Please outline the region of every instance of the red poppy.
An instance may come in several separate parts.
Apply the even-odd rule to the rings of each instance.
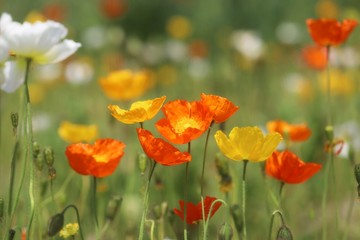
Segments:
[[[189,142],[201,136],[209,127],[211,123],[213,118],[213,114],[210,110],[206,105],[199,101],[190,102],[183,100],[174,100],[176,101],[169,102],[162,107],[162,110],[165,116],[165,118],[160,119],[156,124],[157,130],[168,140],[173,143],[178,144],[184,144]]]
[[[98,139],[93,145],[81,143],[72,144],[67,147],[65,153],[68,159],[68,161],[72,169],[73,169],[78,173],[82,175],[91,175],[99,178],[104,177],[110,175],[114,172],[122,157],[124,153],[125,144],[119,141],[112,139]]]
[[[226,98],[215,95],[209,95],[202,93],[201,96],[201,102],[206,105],[210,108],[210,111],[212,111],[214,115],[213,118],[216,123],[220,123],[225,121],[236,112],[239,108]]]
[[[155,138],[150,131],[141,128],[137,128],[137,132],[140,143],[144,151],[148,157],[161,164],[167,166],[177,165],[183,163],[191,161],[191,155],[187,152],[181,152],[176,148],[167,142],[159,138]]]
[[[66,9],[64,5],[59,3],[49,3],[44,6],[43,13],[46,18],[51,20],[59,22],[63,22],[65,18],[66,13]]]
[[[186,222],[189,224],[196,224],[198,221],[203,220],[202,208],[202,204],[201,201],[196,205],[192,204],[194,203],[189,202],[187,203],[186,210]],[[206,196],[204,200],[205,221],[207,219],[210,213],[210,219],[214,214],[215,214],[222,204],[221,202],[217,202],[214,204],[212,203],[218,199],[214,197],[212,197]],[[181,200],[179,202],[180,206],[180,210],[175,208],[174,209],[174,213],[179,216],[183,221],[184,219],[184,202],[185,201]],[[213,204],[213,206],[211,210],[211,213],[210,209]]]
[[[282,152],[275,151],[272,155],[266,162],[266,173],[271,176],[285,183],[292,184],[302,183],[310,178],[320,170],[322,166],[320,164],[312,163],[305,163],[298,157],[293,153],[287,150]]]
[[[321,19],[308,19],[306,22],[311,36],[314,41],[318,44],[322,46],[333,46],[338,45],[344,42],[348,37],[353,30],[358,24],[358,22],[354,20],[347,19],[342,22],[338,22],[337,20],[333,19],[327,19],[323,18]]]
[[[128,7],[128,6],[125,0],[101,0],[101,10],[103,11],[104,15],[111,19],[115,19],[121,16],[127,11]]]
[[[192,57],[201,58],[207,58],[209,53],[208,46],[206,42],[202,40],[195,40],[190,44],[189,48],[189,52]]]
[[[306,124],[290,124],[285,121],[279,120],[274,120],[276,121],[271,121],[267,123],[267,128],[269,132],[276,132],[280,133],[283,137],[295,142],[296,141],[303,141],[307,140],[310,136],[311,135],[311,131]]]
[[[318,70],[322,70],[326,68],[328,60],[327,57],[327,52],[325,47],[316,45],[315,46],[311,46],[305,47],[302,51],[302,58],[307,65],[312,68]]]

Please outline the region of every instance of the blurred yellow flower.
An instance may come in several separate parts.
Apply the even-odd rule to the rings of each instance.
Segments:
[[[356,85],[354,81],[349,74],[346,73],[336,69],[332,69],[331,71],[330,69],[330,90],[332,94],[337,95],[345,95],[343,96],[351,95],[355,92],[356,88]],[[326,84],[327,79],[326,72],[319,74],[319,80],[320,86],[322,91],[325,92],[327,88],[327,82]]]
[[[114,100],[124,100],[122,101],[131,100],[137,98],[141,96],[149,89],[153,86],[154,80],[153,73],[149,71],[143,70],[145,71],[134,72],[130,70],[118,70],[109,73],[107,77],[102,77],[99,81],[99,83],[104,92],[107,97]]]
[[[157,78],[159,83],[165,85],[170,85],[176,82],[178,78],[178,73],[176,67],[173,66],[169,64],[165,64],[158,69],[157,74]]]
[[[339,15],[339,9],[337,5],[331,0],[320,0],[316,5],[316,12],[319,18],[328,18],[337,19]]]
[[[32,103],[35,104],[42,102],[45,96],[46,92],[46,90],[43,84],[36,83],[33,83],[29,84],[29,90],[30,98]]]
[[[167,31],[170,36],[177,39],[184,39],[190,35],[192,31],[192,28],[191,23],[186,17],[177,15],[175,16],[173,16],[168,20],[166,28]]]
[[[166,96],[161,96],[163,97],[152,99],[153,100],[139,101],[135,102],[131,105],[129,110],[125,110],[116,105],[109,105],[108,108],[111,112],[111,115],[119,121],[126,124],[140,123],[153,118],[158,112],[166,99]]]
[[[70,224],[72,223],[68,224],[59,232],[60,237],[67,238],[71,237],[75,235],[76,235],[79,230],[79,226],[78,223],[76,223]]]
[[[37,11],[32,11],[26,16],[25,21],[32,23],[39,21],[41,22],[45,22],[47,19],[43,14]]]
[[[278,145],[282,140],[281,134],[277,133],[271,133],[265,136],[264,135],[260,128],[256,127],[241,127],[243,128],[236,127],[232,129],[229,135],[229,138],[220,130],[215,133],[215,139],[218,146],[223,154],[229,158],[233,160],[248,160],[252,162],[256,162],[263,161],[269,158],[275,150]]]
[[[97,137],[98,133],[98,127],[95,125],[85,125],[75,124],[68,121],[63,121],[60,125],[58,132],[59,136],[64,140],[70,143],[86,142],[90,142],[94,140]]]

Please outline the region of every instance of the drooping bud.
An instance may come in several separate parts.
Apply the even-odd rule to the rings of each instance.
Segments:
[[[277,235],[276,240],[293,240],[293,237],[291,231],[286,225],[282,225],[278,231]]]
[[[113,221],[121,205],[123,198],[119,196],[114,196],[109,202],[106,210],[106,214],[105,216],[107,220],[112,221]]]
[[[51,217],[51,219],[49,220],[47,233],[49,237],[51,237],[55,235],[63,228],[64,222],[64,214],[63,216],[62,212]]]
[[[15,236],[16,232],[14,229],[10,229],[9,232],[9,238],[7,239],[12,240],[13,240]]]
[[[138,164],[140,172],[142,176],[144,175],[147,167],[147,160],[148,162],[146,154],[142,153],[139,153],[138,158]]]
[[[50,147],[46,147],[43,152],[44,154],[45,160],[48,166],[48,167],[52,167],[54,163],[54,152],[52,148]]]
[[[233,231],[230,225],[231,224],[229,224],[225,222],[225,223],[222,224],[219,230],[218,235],[218,240],[231,240],[233,237]]]
[[[356,164],[355,165],[354,169],[355,177],[356,179],[358,184],[360,185],[360,163]]]
[[[13,129],[13,134],[16,135],[18,124],[19,119],[17,111],[16,113],[11,113],[11,121]]]
[[[33,144],[33,154],[34,160],[35,160],[37,156],[40,152],[40,148],[41,150],[40,145],[38,142],[34,141]]]

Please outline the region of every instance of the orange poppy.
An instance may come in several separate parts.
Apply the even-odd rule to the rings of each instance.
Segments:
[[[353,30],[359,23],[355,20],[346,19],[341,22],[334,19],[327,19],[324,18],[320,19],[309,19],[306,21],[308,29],[313,40],[318,44],[322,46],[333,46],[338,45],[344,42],[348,37]]]
[[[314,45],[316,46],[309,46],[304,48],[301,53],[302,57],[302,58],[307,65],[312,68],[318,70],[322,70],[326,68],[328,60],[327,57],[327,52],[325,47]]]
[[[73,170],[82,175],[91,175],[98,178],[105,177],[112,174],[115,170],[121,159],[124,153],[125,144],[119,141],[112,139],[98,139],[93,145],[81,143],[72,144],[67,147],[65,153],[68,159],[69,164]]]
[[[191,155],[187,152],[181,152],[176,148],[167,142],[159,138],[155,138],[150,131],[141,128],[137,128],[137,132],[140,143],[144,151],[148,157],[159,163],[163,165],[168,166],[176,165],[191,161]]]
[[[305,163],[298,157],[293,153],[287,150],[282,152],[275,151],[270,158],[266,161],[266,165],[265,169],[267,174],[285,183],[292,184],[296,184],[304,182],[310,178],[320,170],[322,166],[320,164],[312,163]]]
[[[203,220],[202,208],[202,204],[201,201],[196,205],[192,204],[194,203],[189,202],[187,203],[186,210],[186,222],[189,224],[196,224],[198,221]],[[210,213],[210,219],[214,214],[215,214],[222,204],[221,202],[217,202],[214,204],[212,203],[218,199],[214,197],[212,197],[206,196],[204,200],[205,221],[207,219]],[[184,219],[184,202],[185,201],[181,200],[179,202],[180,206],[180,210],[175,208],[174,209],[174,213],[179,216],[183,221]],[[211,205],[213,205],[211,212],[210,211]]]
[[[298,141],[303,141],[307,140],[310,136],[311,135],[311,131],[306,124],[290,124],[285,121],[279,120],[274,120],[276,121],[271,121],[267,123],[267,128],[269,132],[276,132],[280,133],[283,137],[295,142]]]
[[[199,101],[189,102],[185,100],[174,100],[176,101],[169,102],[162,107],[162,110],[165,116],[165,118],[160,119],[156,124],[157,130],[168,140],[173,143],[178,144],[184,144],[189,142],[201,136],[209,127],[211,123],[213,118],[213,114],[210,110],[208,106]]]
[[[230,101],[226,98],[215,95],[209,95],[202,93],[201,96],[201,102],[206,105],[210,108],[210,111],[212,111],[214,115],[213,118],[215,122],[216,123],[220,123],[225,121],[236,112],[239,108],[240,107],[236,106]]]
[[[128,8],[128,6],[125,0],[101,0],[100,5],[100,7],[104,15],[110,19],[115,19],[119,17],[124,15]]]

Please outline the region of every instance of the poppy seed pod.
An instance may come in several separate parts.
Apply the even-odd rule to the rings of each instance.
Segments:
[[[50,167],[53,165],[54,161],[54,152],[52,148],[50,147],[46,147],[43,152],[44,154],[45,160],[49,168]]]
[[[233,237],[233,231],[230,224],[229,224],[225,222],[225,223],[222,224],[219,230],[218,235],[218,240],[231,240]]]
[[[34,141],[33,144],[33,155],[34,159],[36,159],[38,154],[40,153],[40,146],[38,142]]]
[[[293,238],[292,234],[290,230],[286,225],[282,225],[278,231],[277,235],[276,240],[292,240]]]
[[[142,153],[139,153],[138,156],[138,165],[141,175],[143,176],[147,167],[147,163],[148,163],[146,154]]]
[[[63,213],[59,213],[51,217],[51,219],[49,220],[47,233],[49,237],[51,237],[55,235],[63,228],[64,224],[64,217]]]
[[[11,121],[13,129],[14,135],[16,134],[16,130],[18,125],[18,121],[19,119],[17,111],[16,113],[11,113]]]
[[[107,220],[112,221],[113,221],[117,213],[119,208],[120,208],[122,201],[122,197],[116,196],[114,196],[109,202],[106,211],[106,216],[105,216]]]

